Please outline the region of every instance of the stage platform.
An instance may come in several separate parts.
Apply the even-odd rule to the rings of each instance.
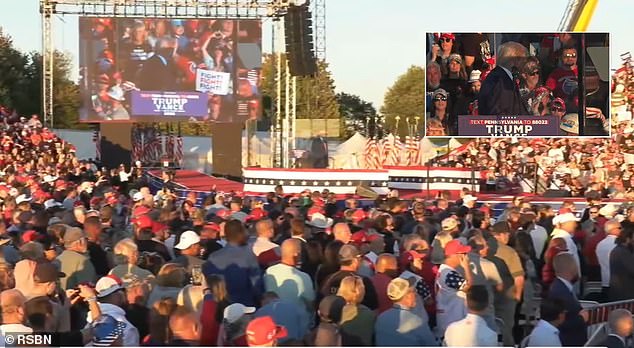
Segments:
[[[290,182],[286,183],[282,177],[296,177],[300,179],[289,179],[299,181],[295,186],[300,187],[302,181],[307,181],[310,175],[321,172],[329,172],[333,175],[344,173],[356,173],[368,177],[368,171],[305,170],[250,169],[252,173],[276,173],[278,179],[273,184],[267,179],[266,186],[272,185],[270,191],[256,192],[245,190],[248,186],[242,183],[212,176],[192,170],[176,170],[175,181],[178,187],[176,193],[183,198],[190,192],[196,192],[198,197],[198,205],[210,192],[212,187],[216,186],[216,191],[228,193],[232,191],[244,196],[263,196],[268,192],[272,191],[272,186],[282,183],[286,193],[292,193]],[[549,204],[556,210],[565,201],[574,202],[579,212],[587,206],[584,198],[559,198],[538,196],[530,194],[523,194],[532,204]],[[513,198],[511,195],[478,193],[478,204],[487,203],[492,206],[495,212],[499,213],[504,210]],[[408,189],[398,188],[399,195],[402,199],[409,200],[416,198],[421,198],[433,200],[438,188],[430,190],[430,196],[425,189]],[[153,192],[159,190],[162,186],[160,169],[146,172]],[[336,196],[342,200],[346,198],[355,198],[360,200],[363,205],[369,205],[373,201],[353,194],[339,193]],[[603,203],[623,204],[624,200],[611,200]],[[321,181],[328,180],[336,184],[336,182],[322,175]],[[307,186],[312,186],[312,182],[306,182]],[[324,185],[326,182],[319,182],[318,185]],[[266,187],[261,189],[270,189]]]

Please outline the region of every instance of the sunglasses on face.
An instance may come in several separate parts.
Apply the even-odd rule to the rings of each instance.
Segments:
[[[441,44],[443,42],[447,43],[455,41],[453,40],[455,39],[445,38],[441,38],[440,40]]]
[[[531,76],[535,76],[540,74],[540,71],[538,70],[536,70],[531,72],[527,75]]]
[[[573,53],[569,54],[565,54],[564,57],[567,58],[575,58],[577,55]]]
[[[563,112],[564,110],[563,108],[559,107],[552,107],[551,110],[553,112]]]
[[[434,101],[447,101],[447,97],[443,96],[439,97],[434,98]]]

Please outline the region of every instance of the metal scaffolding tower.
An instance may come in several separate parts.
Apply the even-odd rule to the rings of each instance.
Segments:
[[[312,10],[314,17],[313,21],[314,31],[314,38],[315,54],[317,59],[324,60],[326,59],[326,0],[313,0],[313,10]]]

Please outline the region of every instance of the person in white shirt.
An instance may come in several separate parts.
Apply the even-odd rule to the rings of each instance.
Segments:
[[[540,316],[541,318],[529,336],[526,337],[520,347],[520,348],[529,347],[558,347],[563,346],[559,337],[559,331],[558,327],[565,321],[565,307],[562,301],[557,299],[550,299],[546,298],[542,300],[540,308]]]
[[[572,213],[566,213],[555,216],[553,220],[553,224],[555,227],[551,234],[551,239],[558,238],[562,238],[565,240],[568,251],[568,253],[572,254],[576,264],[579,270],[582,269],[580,263],[579,254],[577,246],[572,237],[572,235],[576,230],[578,220],[576,216]]]
[[[445,335],[445,345],[449,347],[492,347],[498,345],[497,338],[497,333],[490,328],[482,315],[486,313],[489,303],[489,293],[485,286],[481,285],[474,285],[468,290],[467,297],[468,314],[464,319],[454,322],[448,326]]]
[[[601,271],[601,278],[602,292],[607,299],[610,283],[610,253],[616,246],[616,240],[622,229],[620,222],[617,220],[613,219],[606,222],[604,228],[607,236],[597,244],[595,252]]]
[[[436,287],[437,319],[436,333],[437,337],[442,339],[444,337],[446,328],[452,323],[462,319],[467,315],[466,300],[466,292],[473,283],[473,278],[468,256],[467,254],[471,251],[471,247],[461,244],[459,240],[455,239],[446,244],[444,250],[446,258],[443,264],[439,266],[435,287]],[[458,268],[464,269],[464,274],[459,272]]]
[[[281,262],[268,268],[264,276],[264,284],[266,292],[273,292],[277,294],[280,299],[303,305],[308,310],[312,310],[315,297],[315,292],[312,281],[309,275],[296,268],[301,263],[302,253],[301,243],[299,239],[291,238],[283,242],[281,248]]]
[[[255,226],[257,235],[258,236],[255,242],[253,243],[252,248],[253,253],[258,256],[262,253],[272,249],[274,249],[279,256],[279,245],[272,242],[270,240],[274,235],[274,231],[273,222],[269,219],[265,219],[257,222]]]
[[[24,325],[26,320],[25,307],[26,298],[24,296],[19,290],[13,289],[3,290],[0,296],[0,301],[2,313],[1,317],[2,323],[0,326],[0,343],[3,348],[5,344],[5,334],[26,333],[31,333],[33,332],[32,328]]]

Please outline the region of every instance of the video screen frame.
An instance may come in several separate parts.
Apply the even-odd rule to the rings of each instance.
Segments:
[[[79,44],[80,86],[81,103],[80,110],[80,122],[94,123],[114,122],[206,121],[224,123],[243,122],[249,119],[260,119],[262,112],[261,102],[262,52],[262,25],[260,20],[252,19],[229,20],[225,19],[123,18],[97,17],[84,16],[79,19],[80,40]]]
[[[426,80],[425,113],[425,136],[442,138],[451,137],[577,137],[581,136],[610,137],[610,110],[611,90],[609,33],[600,32],[572,33],[568,32],[550,33],[530,33],[427,33],[425,67]],[[497,63],[499,50],[504,43],[505,49],[502,64],[514,68],[502,69]],[[528,57],[523,59],[513,59],[513,54],[523,48]],[[485,84],[482,94],[484,81],[493,72],[495,77]],[[503,101],[499,107],[489,101]],[[583,77],[583,85],[576,82],[579,76]],[[585,57],[578,52],[585,47]],[[575,68],[569,68],[570,61],[574,61]],[[507,75],[506,82],[501,78]],[[584,92],[587,97],[582,99]]]

